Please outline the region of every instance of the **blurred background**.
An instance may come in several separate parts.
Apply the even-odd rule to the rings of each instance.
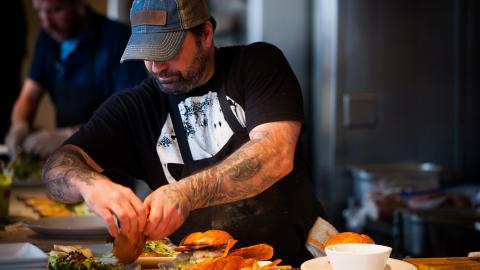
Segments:
[[[480,1],[474,0],[210,0],[210,8],[217,21],[216,46],[224,46],[262,41],[273,43],[282,49],[298,78],[302,87],[306,107],[307,128],[302,140],[312,169],[316,194],[325,207],[330,221],[340,230],[353,230],[368,233],[378,242],[394,246],[395,256],[465,256],[467,252],[480,247],[480,114],[479,28]],[[26,77],[40,23],[29,0],[21,0],[25,13],[25,52],[22,63],[22,78]],[[113,19],[128,23],[130,0],[92,0],[87,2],[97,11]],[[43,101],[35,122],[36,127],[53,127],[54,112],[47,96]]]

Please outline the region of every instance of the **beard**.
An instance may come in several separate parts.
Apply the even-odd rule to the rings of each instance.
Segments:
[[[185,71],[165,70],[158,74],[150,73],[151,75],[157,79],[157,83],[160,88],[164,93],[169,94],[184,94],[199,86],[202,78],[207,69],[208,56],[206,50],[202,50],[199,48],[198,52],[192,62],[192,63]],[[168,80],[163,80],[159,78],[163,78],[168,77]]]

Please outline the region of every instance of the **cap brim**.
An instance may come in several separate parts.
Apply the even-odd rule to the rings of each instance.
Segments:
[[[128,60],[139,60],[162,61],[166,61],[174,58],[179,51],[183,43],[185,36],[185,31],[176,31],[172,32],[144,33],[133,33],[130,37],[129,41],[120,61],[121,62]]]

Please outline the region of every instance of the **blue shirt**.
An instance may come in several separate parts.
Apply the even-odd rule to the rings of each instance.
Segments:
[[[130,30],[128,26],[112,21],[89,10],[89,16],[91,20],[91,26],[88,30],[75,37],[76,45],[68,55],[62,57],[62,45],[56,42],[45,30],[41,30],[37,39],[34,57],[30,68],[29,77],[38,83],[49,92],[55,106],[57,123],[57,127],[70,126],[86,123],[96,109],[107,97],[116,92],[133,87],[141,82],[148,75],[142,61],[128,61],[120,64],[120,59],[130,36]]]

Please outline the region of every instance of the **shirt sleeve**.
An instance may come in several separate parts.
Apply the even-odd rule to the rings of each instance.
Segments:
[[[64,144],[72,144],[78,146],[84,151],[98,164],[105,170],[115,175],[121,175],[126,178],[131,177],[141,179],[145,179],[145,175],[142,169],[138,152],[136,150],[131,128],[129,122],[129,117],[127,109],[129,101],[129,90],[110,97],[102,104],[87,123],[80,128],[80,130],[67,140]],[[122,182],[117,179],[111,179],[117,182]]]
[[[32,62],[29,69],[29,78],[35,81],[45,88],[49,88],[48,82],[46,77],[46,73],[45,73],[47,69],[45,65],[49,62],[44,58],[48,56],[47,52],[48,46],[48,36],[42,28],[39,33],[36,41],[35,46]]]
[[[300,86],[296,77],[283,54],[277,47],[266,43],[253,43],[245,48],[241,58],[243,62],[241,65],[243,69],[241,81],[243,82],[246,118],[248,131],[252,130],[255,126],[268,122],[293,120],[304,122],[303,100]]]

